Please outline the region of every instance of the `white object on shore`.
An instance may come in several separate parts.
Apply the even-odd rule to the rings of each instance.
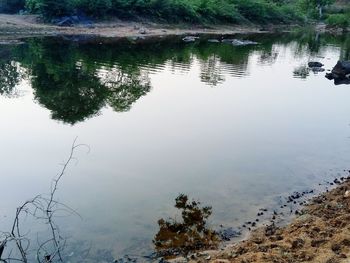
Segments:
[[[198,40],[199,38],[200,37],[192,36],[187,36],[182,39],[184,42],[195,42],[197,38]]]
[[[347,190],[344,195],[345,198],[349,198],[350,196],[350,190]]]

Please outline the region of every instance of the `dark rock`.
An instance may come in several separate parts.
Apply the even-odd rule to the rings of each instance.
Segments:
[[[226,241],[230,241],[233,238],[241,236],[242,233],[238,230],[236,230],[231,227],[220,231],[219,233],[219,237],[220,236],[222,240]]]
[[[350,247],[350,239],[344,239],[341,243],[343,246]]]
[[[283,236],[279,235],[278,236],[277,234],[276,239],[279,241],[283,240]]]
[[[339,253],[341,250],[341,246],[338,244],[333,244],[331,247],[332,251],[335,253]]]
[[[267,236],[271,236],[275,234],[277,229],[275,225],[276,224],[272,224],[272,225],[267,226],[265,230],[265,235]]]
[[[325,71],[325,69],[321,67],[312,67],[311,69],[314,73],[323,72]]]
[[[299,238],[297,239],[292,242],[292,249],[299,249],[303,247],[305,243],[305,241],[303,239]]]
[[[334,80],[334,84],[336,85],[345,84],[350,84],[350,61],[338,61],[337,63],[332,70],[331,73],[327,73],[326,76],[329,80]]]
[[[346,75],[350,74],[350,61],[338,61],[334,68],[332,69],[332,73],[338,75],[340,77],[346,77]]]
[[[318,62],[309,62],[308,65],[310,68],[319,68],[324,66],[322,63]]]

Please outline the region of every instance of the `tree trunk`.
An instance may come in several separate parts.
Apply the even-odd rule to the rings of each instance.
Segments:
[[[322,5],[320,5],[318,6],[319,12],[319,19],[322,19],[323,13],[323,9]]]

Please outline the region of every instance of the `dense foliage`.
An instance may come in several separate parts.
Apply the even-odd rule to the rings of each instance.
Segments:
[[[66,15],[85,14],[97,18],[112,16],[124,19],[147,18],[152,20],[168,22],[211,23],[218,23],[222,22],[235,23],[247,23],[247,22],[264,24],[267,23],[273,24],[278,23],[291,23],[302,22],[309,18],[314,19],[324,19],[327,21],[328,16],[335,14],[341,14],[344,10],[337,10],[337,5],[332,5],[336,0],[59,0],[0,0],[0,12],[18,12],[21,10],[33,13],[40,14],[48,20]],[[329,24],[345,24],[339,19],[344,20],[344,16],[335,16],[329,18]]]
[[[329,15],[326,21],[328,26],[335,27],[343,28],[344,29],[348,28],[350,24],[349,19],[350,21],[350,15],[348,14],[332,14],[330,15]]]
[[[0,0],[0,12],[9,13],[14,13],[23,8],[25,4],[25,0]]]
[[[302,8],[298,8],[297,2],[302,0],[284,0],[280,1],[266,0],[59,0],[0,0],[0,8],[3,12],[11,10],[26,10],[32,13],[40,14],[48,19],[65,15],[70,15],[81,12],[94,17],[117,16],[117,17],[130,19],[140,17],[145,17],[159,21],[176,22],[231,22],[236,23],[248,21],[258,23],[287,23],[293,21],[301,21],[304,16]]]

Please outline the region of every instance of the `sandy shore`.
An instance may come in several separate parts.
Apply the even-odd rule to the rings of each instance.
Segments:
[[[127,22],[118,20],[114,20],[106,22],[97,22],[90,28],[81,26],[67,27],[60,27],[40,22],[39,17],[34,15],[8,15],[0,14],[0,36],[5,37],[19,37],[42,36],[69,35],[87,35],[103,37],[135,37],[160,36],[173,35],[196,34],[225,34],[248,33],[255,33],[262,32],[261,27],[254,26],[230,25],[225,25],[205,26],[199,25],[195,26],[183,25],[175,25],[159,24],[148,22]]]
[[[350,182],[349,178],[343,178],[336,183],[340,184],[336,188],[315,197],[302,209],[297,217],[289,225],[282,227],[278,227],[273,224],[263,227],[257,229],[252,232],[248,239],[228,246],[224,249],[204,252],[191,255],[185,262],[235,263],[262,262],[290,263],[301,262],[334,263],[341,263],[350,262]],[[184,258],[179,258],[171,261],[179,262],[184,261]]]

